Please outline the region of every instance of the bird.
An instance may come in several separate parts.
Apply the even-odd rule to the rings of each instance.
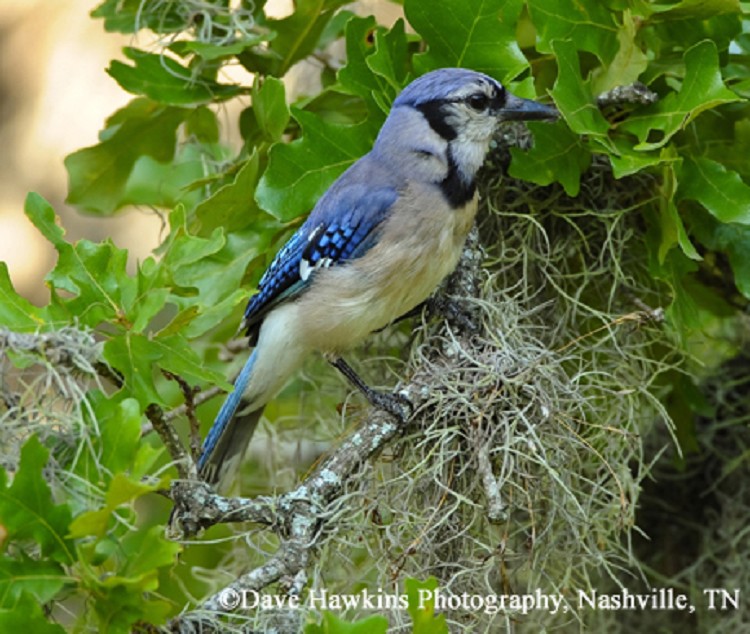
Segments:
[[[441,68],[414,79],[397,96],[370,152],[353,163],[318,200],[308,217],[275,256],[246,307],[242,324],[253,350],[236,379],[204,441],[197,465],[200,478],[211,485],[220,484],[238,467],[263,410],[311,353],[320,353],[362,391],[373,405],[404,418],[405,397],[377,391],[367,386],[344,360],[342,354],[426,301],[457,264],[478,207],[477,178],[500,122],[557,119],[556,108],[511,94],[501,83],[486,74],[463,68]]]

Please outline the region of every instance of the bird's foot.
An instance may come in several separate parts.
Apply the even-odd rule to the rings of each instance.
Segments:
[[[401,393],[397,392],[383,392],[368,388],[364,395],[373,407],[385,411],[395,417],[403,424],[410,418],[414,411],[414,405],[408,398]]]
[[[396,418],[403,424],[410,418],[414,410],[414,406],[408,398],[401,393],[394,393],[382,392],[368,386],[346,362],[340,357],[330,357],[329,362],[336,368],[361,392],[372,406],[378,409],[388,412]]]

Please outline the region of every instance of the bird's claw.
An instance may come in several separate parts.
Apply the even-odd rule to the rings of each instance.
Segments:
[[[368,399],[373,406],[387,412],[396,418],[403,424],[411,417],[414,411],[414,405],[407,397],[402,394],[397,392],[392,393],[373,390],[368,395]]]

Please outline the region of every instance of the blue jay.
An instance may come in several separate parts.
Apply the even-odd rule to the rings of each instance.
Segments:
[[[373,404],[397,414],[402,411],[396,397],[369,389],[339,355],[425,301],[456,265],[477,210],[476,178],[499,122],[511,120],[549,120],[558,117],[554,108],[516,97],[489,76],[466,69],[444,68],[421,76],[406,87],[396,99],[371,151],[347,169],[319,200],[308,218],[277,254],[247,305],[243,322],[253,349],[205,440],[198,465],[201,477],[213,485],[240,461],[265,405],[271,400],[312,351],[321,352],[358,387]],[[243,413],[234,417],[242,401]]]

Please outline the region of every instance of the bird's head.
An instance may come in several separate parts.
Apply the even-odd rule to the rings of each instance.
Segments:
[[[508,92],[499,82],[484,74],[466,69],[456,68],[444,68],[423,75],[409,84],[395,100],[393,107],[405,106],[415,108],[421,112],[435,131],[448,141],[461,137],[475,141],[490,140],[500,122],[505,121],[540,120],[554,120],[560,115],[555,108],[530,100],[517,97]]]
[[[389,147],[397,145],[403,150],[405,145],[411,145],[416,153],[432,153],[438,156],[440,146],[447,149],[446,158],[459,173],[462,180],[472,182],[488,151],[489,145],[501,121],[555,120],[560,114],[554,107],[512,95],[497,81],[485,74],[462,68],[444,68],[426,74],[411,82],[394,101],[390,119],[384,128]]]

